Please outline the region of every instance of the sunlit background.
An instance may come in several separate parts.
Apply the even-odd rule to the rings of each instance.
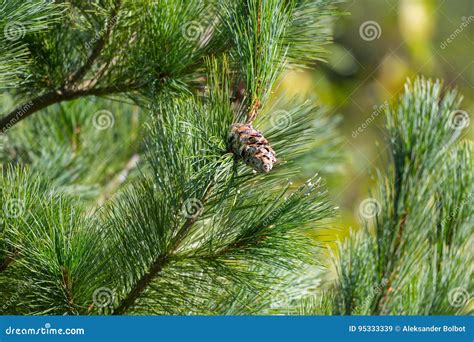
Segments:
[[[374,172],[376,168],[386,168],[389,161],[385,144],[383,107],[397,99],[407,78],[413,78],[418,74],[435,79],[443,79],[446,86],[456,88],[465,96],[461,109],[467,112],[471,121],[474,110],[474,0],[348,0],[340,6],[346,13],[335,22],[334,29],[335,38],[334,44],[327,46],[331,53],[327,64],[318,63],[313,70],[302,72],[287,72],[278,91],[287,94],[303,94],[307,96],[316,96],[323,109],[334,115],[342,116],[340,129],[343,135],[341,150],[346,158],[335,173],[325,175],[333,200],[340,208],[340,219],[336,225],[337,230],[330,235],[343,238],[351,228],[356,229],[360,226],[358,208],[361,201],[369,196],[369,191],[375,187]],[[473,122],[462,131],[464,138],[473,140]]]

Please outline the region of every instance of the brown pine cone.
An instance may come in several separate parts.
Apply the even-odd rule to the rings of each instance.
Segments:
[[[251,124],[246,124],[239,123],[232,125],[229,137],[229,147],[230,151],[243,160],[248,165],[257,171],[266,173],[270,171],[276,162],[276,155],[269,143],[262,134],[262,133],[253,128]]]

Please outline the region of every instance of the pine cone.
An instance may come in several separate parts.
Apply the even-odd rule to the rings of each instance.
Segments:
[[[247,124],[237,123],[232,126],[229,138],[229,147],[230,151],[243,160],[248,165],[257,171],[267,173],[273,168],[274,163],[276,163],[276,155],[269,143],[262,134],[262,133],[253,128],[251,124]]]

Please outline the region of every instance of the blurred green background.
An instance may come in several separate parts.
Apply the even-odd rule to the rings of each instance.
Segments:
[[[350,229],[359,227],[358,208],[361,201],[370,196],[369,191],[375,187],[374,168],[387,168],[389,160],[385,146],[383,106],[397,100],[407,79],[419,74],[435,79],[443,79],[445,86],[457,88],[464,97],[461,109],[467,112],[471,120],[474,112],[474,0],[348,0],[340,6],[346,13],[334,22],[334,44],[327,46],[331,53],[326,64],[320,63],[312,70],[301,72],[292,71],[285,74],[278,92],[290,95],[316,96],[324,111],[342,116],[341,129],[343,136],[341,150],[346,158],[335,173],[325,175],[334,203],[340,207],[341,221],[334,224],[339,229],[336,233],[342,239]],[[465,139],[473,139],[473,122],[461,131]],[[307,162],[320,168],[317,160]]]

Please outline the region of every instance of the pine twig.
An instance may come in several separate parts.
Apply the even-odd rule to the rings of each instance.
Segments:
[[[111,11],[109,16],[109,20],[106,24],[106,29],[104,33],[99,38],[96,42],[90,56],[88,58],[82,67],[80,68],[73,74],[71,76],[67,82],[69,84],[74,84],[84,76],[90,69],[96,60],[100,55],[106,44],[106,42],[109,38],[116,21],[113,19],[116,17],[121,6],[121,0],[117,0],[114,7]]]
[[[69,91],[63,91],[59,90],[46,93],[35,98],[17,107],[9,113],[0,119],[0,134],[4,133],[13,126],[36,112],[51,105],[65,101],[70,101],[81,97],[90,96],[102,96],[114,94],[133,90],[137,86],[129,84],[120,85],[100,88],[92,88]]]
[[[129,86],[112,86],[101,88],[95,88],[92,86],[85,88],[79,87],[76,83],[81,80],[84,75],[88,72],[96,60],[100,55],[111,32],[114,25],[114,20],[111,24],[107,23],[106,31],[97,41],[93,49],[91,54],[83,65],[67,79],[58,90],[48,92],[18,106],[12,111],[0,119],[0,134],[4,133],[10,128],[19,122],[36,112],[53,104],[76,99],[80,97],[92,95],[99,96],[108,95],[129,90]],[[116,17],[121,5],[121,1],[117,1],[110,14],[111,20]]]
[[[161,273],[164,267],[168,264],[171,259],[171,255],[178,249],[181,243],[186,236],[192,226],[197,220],[198,216],[188,218],[178,231],[171,244],[171,248],[167,254],[159,255],[155,260],[149,269],[138,281],[126,297],[122,300],[117,308],[113,311],[113,315],[122,315],[128,311],[133,305],[139,297],[152,281],[156,277]],[[201,200],[202,204],[206,202],[213,186],[209,185],[204,194]]]
[[[135,302],[142,293],[148,286],[155,277],[161,272],[164,267],[169,261],[168,257],[164,255],[159,255],[156,259],[146,274],[142,276],[130,292],[121,302],[117,308],[113,311],[113,315],[123,315]]]

